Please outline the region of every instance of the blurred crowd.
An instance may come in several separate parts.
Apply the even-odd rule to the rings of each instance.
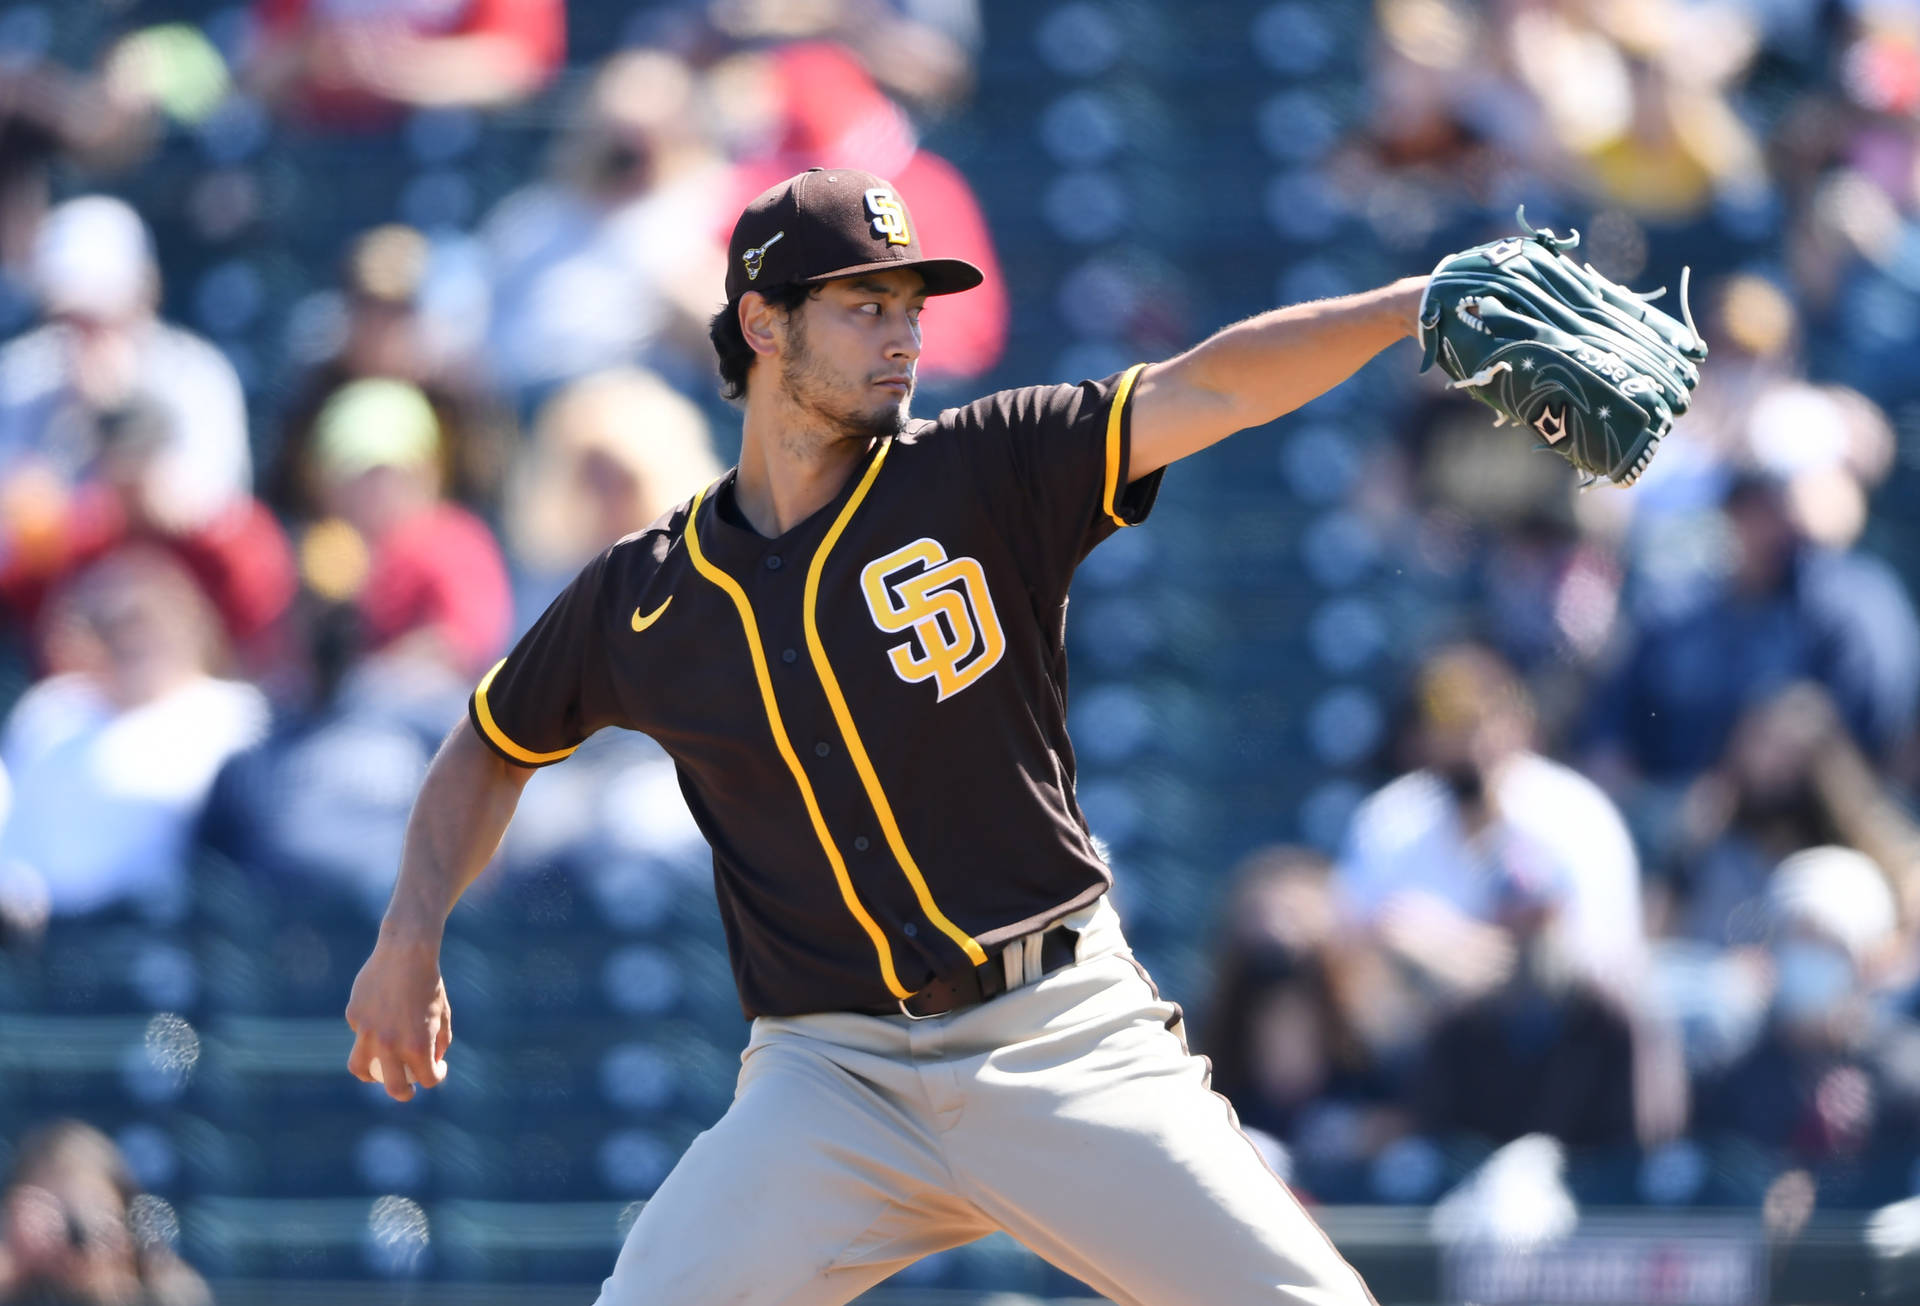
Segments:
[[[1504,231],[1518,199],[1590,214],[1583,254],[1624,282],[1691,259],[1695,308],[1712,351],[1694,410],[1633,492],[1574,495],[1557,460],[1524,458],[1478,407],[1433,385],[1414,387],[1348,505],[1395,559],[1433,637],[1404,677],[1404,712],[1338,839],[1261,849],[1232,874],[1198,1035],[1222,1089],[1305,1191],[1324,1200],[1431,1200],[1460,1159],[1538,1132],[1593,1158],[1582,1195],[1617,1201],[1762,1203],[1790,1175],[1841,1205],[1920,1193],[1920,623],[1873,506],[1903,474],[1920,377],[1920,7],[1888,0],[1377,0],[1369,36],[1364,122],[1318,165],[1315,199],[1409,262]],[[969,179],[920,140],[969,101],[983,32],[973,0],[716,1],[647,9],[623,49],[592,68],[570,64],[561,0],[264,0],[228,13],[218,42],[190,23],[116,29],[87,68],[46,55],[0,61],[0,661],[20,674],[0,735],[0,946],[29,956],[49,930],[103,916],[179,920],[196,857],[219,855],[274,893],[293,883],[339,886],[376,910],[390,886],[412,790],[472,684],[584,561],[716,476],[737,438],[718,407],[705,323],[719,299],[728,224],[748,197],[805,165],[859,166],[896,179],[929,247],[985,267],[986,286],[927,318],[922,387],[959,391],[993,371],[1008,341],[1010,300]],[[164,315],[167,263],[150,219],[113,194],[173,134],[234,114],[239,104],[298,140],[339,146],[455,110],[482,124],[539,105],[554,117],[544,170],[464,225],[384,223],[346,234],[296,368],[244,388],[236,355]],[[697,847],[663,758],[642,740],[600,741],[531,789],[505,861]],[[138,1200],[96,1135],[65,1125],[15,1149],[6,1226],[30,1241],[63,1164],[106,1206]],[[181,1275],[117,1233],[108,1274],[169,1277],[150,1300],[197,1300]],[[203,227],[247,220],[247,187],[219,173],[189,201]],[[49,1237],[75,1266],[103,1245],[71,1205]],[[10,1286],[50,1251],[0,1250],[0,1300],[40,1300]]]
[[[1268,847],[1239,867],[1216,947],[1220,965],[1207,1040],[1224,1091],[1307,1189],[1332,1200],[1430,1200],[1467,1159],[1538,1133],[1565,1148],[1567,1184],[1582,1200],[1760,1206],[1792,1233],[1816,1205],[1863,1207],[1920,1193],[1920,734],[1920,643],[1895,493],[1911,459],[1920,191],[1920,10],[1908,3],[1794,4],[1380,0],[1371,55],[1370,118],[1327,165],[1338,196],[1381,239],[1412,251],[1458,247],[1524,200],[1589,214],[1581,255],[1630,285],[1693,262],[1693,306],[1712,349],[1695,406],[1636,490],[1567,494],[1555,459],[1521,460],[1480,408],[1431,386],[1414,394],[1402,430],[1357,480],[1356,507],[1398,563],[1435,639],[1404,673],[1401,716],[1378,761],[1383,784],[1357,804],[1333,848]]]

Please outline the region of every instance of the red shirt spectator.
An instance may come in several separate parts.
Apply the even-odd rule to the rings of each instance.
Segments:
[[[441,503],[389,529],[376,543],[367,580],[357,599],[368,652],[378,654],[418,634],[437,639],[447,662],[477,677],[501,652],[510,633],[511,597],[504,561],[492,533],[478,517],[452,503]]]
[[[162,531],[129,510],[126,499],[108,486],[83,487],[68,503],[57,530],[38,550],[15,550],[0,569],[0,604],[25,627],[32,627],[47,596],[66,579],[121,546],[135,541],[159,545],[185,566],[216,608],[228,639],[248,662],[248,652],[289,607],[296,587],[292,555],[285,534],[272,514],[253,497],[234,500],[208,521],[176,534]]]
[[[345,567],[335,591],[351,596],[360,617],[363,649],[370,654],[402,652],[438,662],[469,678],[478,675],[501,650],[509,632],[511,600],[504,559],[489,529],[475,515],[441,498],[439,424],[430,403],[417,387],[387,378],[353,380],[326,402],[316,419],[315,456],[324,501],[338,520],[317,525],[302,548],[310,555],[316,551],[316,534],[335,547],[345,535],[359,541],[334,551],[362,554],[364,573]]]
[[[292,108],[306,120],[330,125],[371,126],[388,122],[397,110],[424,107],[489,107],[523,100],[549,81],[565,59],[564,0],[255,0],[259,42],[250,59],[250,80],[271,102]]]

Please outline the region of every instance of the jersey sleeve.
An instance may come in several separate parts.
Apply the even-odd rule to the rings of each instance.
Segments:
[[[627,591],[621,584],[623,541],[588,564],[523,635],[513,649],[483,677],[469,699],[469,717],[476,732],[502,757],[521,766],[538,767],[565,759],[594,731],[618,721],[618,700],[609,662],[606,615]]]
[[[1125,473],[1130,457],[1132,393],[1143,363],[1103,380],[1003,391],[947,415],[965,441],[984,504],[1032,563],[1034,584],[1054,582],[1063,590],[1077,564],[1100,542],[1119,529],[1140,524],[1151,510],[1164,472],[1160,469],[1128,484]]]

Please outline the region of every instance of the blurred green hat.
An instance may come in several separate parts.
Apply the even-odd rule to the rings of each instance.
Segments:
[[[316,418],[314,451],[317,470],[327,480],[344,481],[377,467],[431,467],[438,463],[441,438],[439,422],[427,397],[411,383],[385,378],[355,380],[337,390],[325,403]]]

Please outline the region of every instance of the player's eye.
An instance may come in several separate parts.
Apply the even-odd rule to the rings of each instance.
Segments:
[[[883,312],[881,305],[876,302],[869,301],[858,305],[858,311],[874,316],[879,316]]]

